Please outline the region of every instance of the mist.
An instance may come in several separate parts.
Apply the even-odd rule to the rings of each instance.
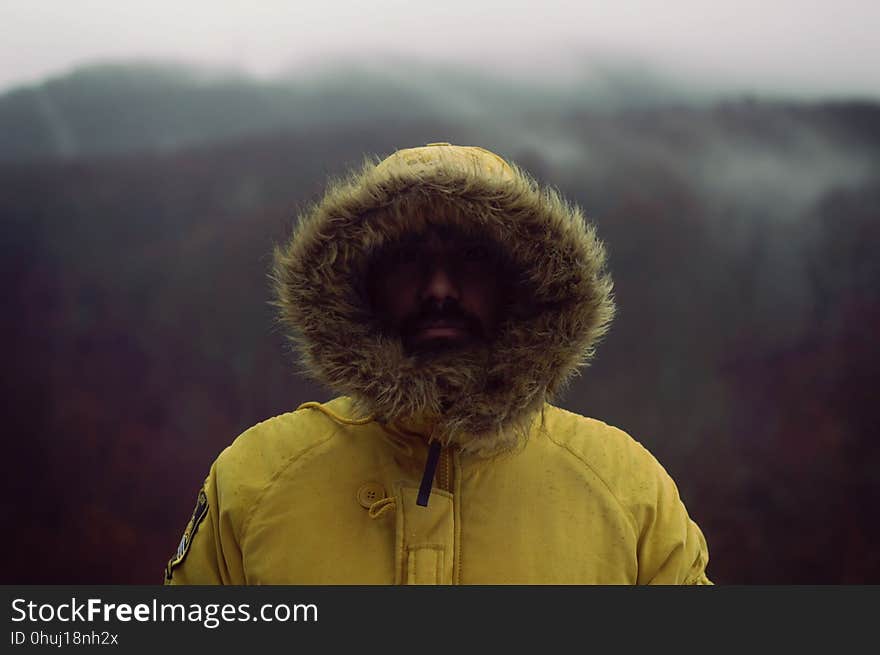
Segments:
[[[438,5],[407,5],[397,0],[378,0],[366,6],[353,0],[293,4],[272,0],[253,6],[197,0],[183,4],[163,0],[123,3],[93,0],[37,8],[25,0],[7,0],[0,11],[5,33],[0,48],[0,90],[30,84],[98,61],[149,58],[192,62],[267,78],[305,72],[333,59],[435,61],[507,78],[572,81],[583,74],[584,62],[626,61],[711,92],[752,93],[776,97],[876,97],[880,91],[875,27],[880,21],[878,4],[859,0],[760,3],[756,0],[710,4],[689,0],[672,4],[651,0],[637,0],[612,4],[596,1],[550,0],[538,6],[523,0],[478,3],[454,0]]]
[[[551,3],[539,19],[519,4],[422,11],[389,2],[360,9],[341,5],[208,12],[200,2],[178,8],[89,2],[41,16],[10,2],[3,9],[16,58],[0,57],[9,86],[0,96],[0,246],[12,319],[1,327],[9,353],[3,384],[11,498],[2,515],[18,534],[3,545],[4,561],[19,563],[7,583],[151,583],[157,581],[191,511],[192,497],[213,458],[249,425],[332,393],[295,374],[294,357],[274,324],[266,278],[273,245],[288,234],[299,212],[322,194],[327,178],[398,149],[438,141],[485,146],[581,206],[607,248],[619,311],[594,360],[557,404],[627,430],[663,462],[709,542],[711,579],[721,583],[877,583],[880,579],[876,426],[880,320],[880,115],[870,5],[740,4],[703,11],[695,3],[614,5]]]

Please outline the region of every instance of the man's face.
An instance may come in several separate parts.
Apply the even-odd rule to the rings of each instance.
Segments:
[[[400,336],[408,353],[442,350],[488,340],[493,336],[506,300],[508,281],[504,279],[500,259],[489,242],[482,239],[447,236],[430,233],[424,238],[393,245],[383,250],[377,257],[368,274],[367,287],[373,309],[389,329]]]

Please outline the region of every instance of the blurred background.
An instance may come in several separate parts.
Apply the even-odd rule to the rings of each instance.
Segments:
[[[4,300],[3,436],[2,583],[160,583],[211,462],[239,433],[261,420],[334,395],[295,375],[294,357],[273,321],[267,276],[272,245],[286,236],[299,209],[319,197],[327,180],[372,155],[435,141],[484,146],[516,162],[584,208],[608,246],[620,312],[594,361],[558,404],[628,430],[663,462],[709,542],[709,576],[718,583],[880,584],[878,373],[880,366],[880,89],[879,4],[864,2],[523,2],[448,2],[426,6],[398,1],[298,3],[118,2],[35,3],[7,0],[0,10],[0,207]]]

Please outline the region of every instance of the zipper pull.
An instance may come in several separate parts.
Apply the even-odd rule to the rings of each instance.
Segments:
[[[439,441],[431,441],[425,468],[421,482],[417,499],[417,505],[427,507],[430,494],[441,450],[441,445]]]

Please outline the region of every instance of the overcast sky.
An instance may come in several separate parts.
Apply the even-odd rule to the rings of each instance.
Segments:
[[[115,0],[0,0],[0,89],[34,82],[95,60],[152,57],[179,59],[236,68],[266,77],[292,68],[302,70],[327,57],[397,55],[476,65],[506,75],[541,75],[552,68],[569,72],[574,53],[583,62],[594,58],[645,61],[665,74],[733,90],[880,97],[880,1],[674,0],[603,1],[581,0],[446,0],[428,3],[415,0],[354,0],[225,2],[220,0],[135,1]]]

